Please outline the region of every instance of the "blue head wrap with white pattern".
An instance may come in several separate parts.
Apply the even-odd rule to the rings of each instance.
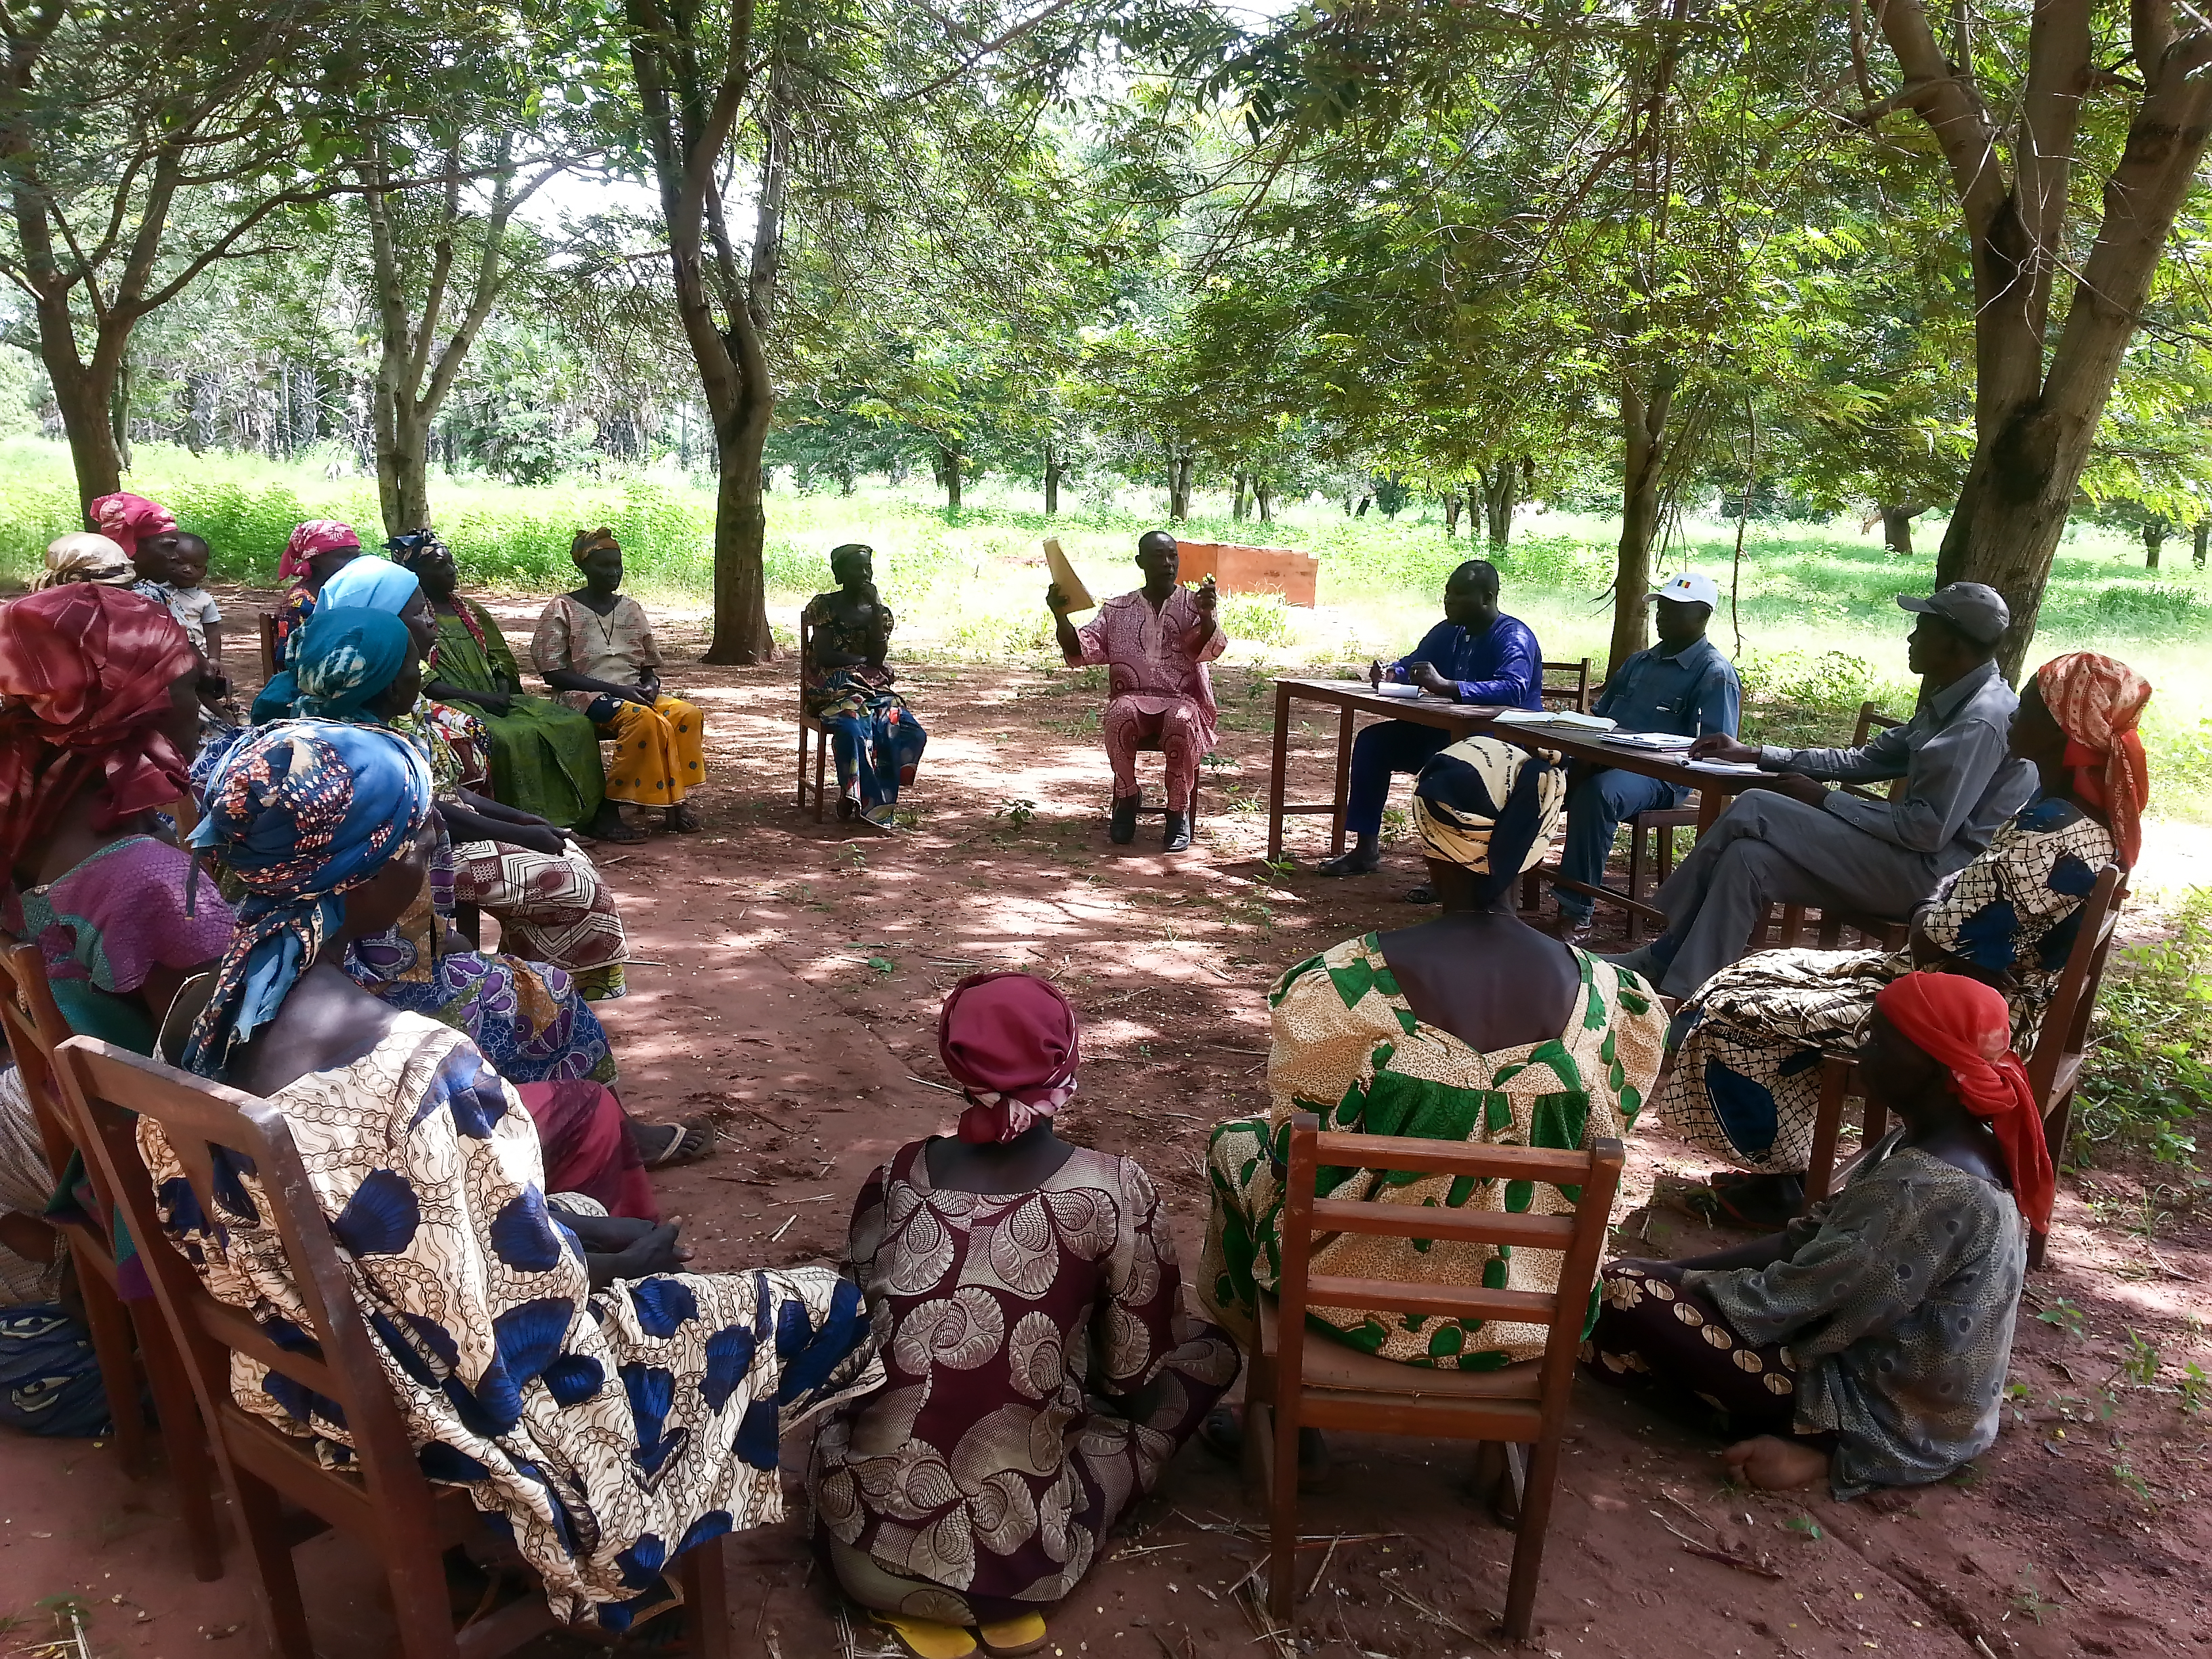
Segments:
[[[397,615],[385,611],[355,607],[319,611],[301,632],[295,655],[295,712],[300,717],[349,720],[361,718],[368,703],[386,690],[405,665],[412,644],[410,630]]]
[[[230,946],[216,970],[216,985],[187,1041],[184,1064],[200,1076],[222,1078],[234,1049],[275,1018],[289,992],[343,919],[343,895],[367,882],[414,841],[428,822],[434,793],[428,763],[407,741],[380,727],[302,720],[281,721],[254,731],[234,744],[209,781],[202,819],[189,839],[194,849],[214,853],[247,890]]]
[[[318,611],[359,607],[398,614],[410,604],[421,589],[415,574],[380,556],[366,556],[352,560],[325,582],[318,597]]]

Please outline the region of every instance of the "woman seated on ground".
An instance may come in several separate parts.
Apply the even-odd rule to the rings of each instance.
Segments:
[[[254,731],[216,769],[194,842],[217,853],[252,892],[184,1050],[189,1069],[271,1101],[289,1120],[395,1396],[426,1474],[469,1489],[475,1504],[504,1520],[559,1618],[623,1630],[668,1600],[659,1576],[684,1550],[720,1534],[780,1518],[778,1437],[813,1413],[878,1381],[867,1318],[855,1288],[821,1266],[712,1275],[681,1273],[676,1226],[612,1221],[552,1189],[536,1137],[509,1085],[464,1036],[362,993],[340,965],[349,942],[390,927],[422,890],[434,798],[428,765],[405,741],[378,728],[301,720]],[[254,1312],[279,1344],[301,1340],[280,1312],[300,1303],[251,1170],[222,1170],[212,1214],[202,1213],[160,1128],[145,1121],[139,1134],[165,1219],[217,1298]],[[233,1361],[234,1401],[287,1433],[345,1444],[348,1432],[316,1399],[241,1355]]]
[[[1275,1293],[1288,1121],[1313,1110],[1330,1131],[1565,1148],[1623,1135],[1632,1127],[1661,1059],[1665,1018],[1641,979],[1524,925],[1513,910],[1518,877],[1540,862],[1559,824],[1565,778],[1549,760],[1488,738],[1455,743],[1422,767],[1413,807],[1442,915],[1412,927],[1348,940],[1288,970],[1273,988],[1268,1116],[1218,1126],[1208,1152],[1213,1201],[1199,1287],[1214,1311],[1248,1346],[1255,1340],[1259,1297]],[[1538,1357],[1549,1335],[1543,1324],[1417,1319],[1357,1310],[1312,1309],[1309,1328],[1368,1353],[1419,1365],[1480,1370]],[[1411,1240],[1342,1234],[1313,1249],[1315,1274],[1443,1280],[1547,1293],[1557,1287],[1558,1255],[1436,1240],[1424,1253]],[[1328,1189],[1336,1198],[1571,1214],[1574,1204],[1555,1187],[1403,1177],[1360,1169]],[[1209,1441],[1221,1449],[1224,1425],[1213,1425]]]
[[[68,582],[0,605],[0,855],[8,876],[0,927],[39,946],[57,1006],[71,1030],[147,1054],[177,987],[218,958],[232,934],[232,912],[204,875],[187,896],[188,856],[155,832],[157,814],[186,793],[186,760],[198,733],[199,658],[167,608],[114,585]],[[53,1191],[52,1174],[17,1071],[0,1073],[0,1279],[48,1281],[56,1261],[53,1231],[38,1220]],[[151,1293],[135,1258],[125,1261],[126,1292]]]
[[[965,1627],[977,1626],[987,1653],[1027,1654],[1047,1642],[1043,1613],[1072,1592],[1115,1522],[1142,1496],[1237,1374],[1237,1353],[1223,1332],[1181,1312],[1177,1261],[1155,1188],[1135,1161],[1074,1146],[1054,1137],[1052,1115],[1075,1090],[1079,1048],[1076,1016],[1055,986],[1031,975],[970,975],[953,989],[940,1014],[939,1054],[970,1103],[953,1138],[907,1145],[865,1185],[853,1215],[848,1252],[852,1270],[884,1328],[885,1389],[827,1421],[817,1439],[810,1487],[837,1581],[913,1656],[957,1659],[977,1647]]]
[[[1674,1025],[1679,1050],[1657,1100],[1662,1121],[1698,1150],[1754,1174],[1716,1173],[1711,1181],[1716,1208],[1737,1222],[1778,1226],[1800,1210],[1819,1100],[1821,1052],[1849,1042],[1882,985],[1914,969],[1965,974],[1997,987],[2013,1008],[2014,1047],[2027,1053],[2077,935],[2081,908],[2108,861],[2131,867],[2140,848],[2140,815],[2147,799],[2147,765],[2136,726],[2153,688],[2122,662],[2082,652],[2052,659],[2025,686],[2011,732],[2010,754],[2031,761],[2039,775],[2041,795],[1998,830],[1988,849],[1955,876],[1914,919],[1910,945],[1899,952],[1796,950],[1760,952],[1722,970],[1682,1006]]]
[[[805,706],[830,737],[841,788],[839,818],[849,821],[857,817],[882,830],[891,827],[898,791],[912,783],[927,738],[884,662],[895,618],[873,586],[872,548],[858,544],[841,546],[829,555],[831,571],[839,590],[814,596],[803,614],[812,632],[804,667]]]
[[[461,1029],[510,1082],[574,1085],[555,1097],[564,1118],[589,1112],[592,1121],[605,1121],[593,1084],[616,1085],[616,1063],[602,1025],[568,974],[553,963],[472,948],[453,930],[455,854],[441,803],[434,810],[429,881],[397,927],[357,940],[345,960],[355,979],[387,1001]],[[325,608],[300,636],[298,709],[305,716],[400,729],[418,695],[421,670],[414,635],[387,611]],[[703,1122],[632,1125],[636,1152],[625,1155],[624,1181],[641,1157],[649,1167],[665,1167],[708,1155],[714,1146],[711,1128]],[[399,730],[431,766],[434,789],[453,768],[435,731],[414,722]],[[550,1123],[540,1121],[550,1147],[561,1139]]]
[[[619,807],[607,800],[598,736],[587,717],[562,703],[522,692],[520,671],[495,617],[480,605],[458,593],[458,568],[449,550],[427,528],[386,543],[394,562],[416,576],[434,613],[436,627],[434,676],[424,689],[432,700],[471,707],[490,732],[492,794],[503,803],[591,838],[623,842],[643,841],[643,834],[623,824]]]
[[[587,854],[568,836],[535,815],[489,799],[468,786],[491,748],[483,724],[475,715],[418,695],[412,707],[388,714],[383,721],[416,743],[431,762],[439,792],[439,817],[450,835],[451,850],[440,857],[441,885],[450,865],[452,902],[473,905],[497,918],[516,954],[564,969],[589,1001],[617,999],[624,994],[628,939],[614,898]],[[385,559],[368,556],[356,561],[326,586],[324,609],[364,608],[395,614],[404,623],[428,678],[438,648],[435,616],[415,575]],[[295,681],[280,674],[255,704],[258,718],[291,708]],[[355,710],[384,687],[355,685],[349,666],[325,660],[318,672],[326,676],[343,665],[347,684],[333,690]]]
[[[2026,1232],[2047,1231],[2055,1180],[2026,1070],[2008,1048],[2011,1013],[1999,992],[1962,974],[1911,972],[1875,994],[1857,1064],[1869,1096],[1900,1121],[1851,1170],[1840,1191],[1777,1236],[1683,1261],[1621,1260],[1603,1269],[1603,1306],[1583,1352],[1588,1374],[1617,1386],[1644,1388],[1723,1412],[1733,1431],[1753,1434],[1727,1449],[1730,1469],[1753,1486],[1783,1490],[1829,1477],[1835,1498],[1943,1479],[1996,1440],[2026,1259]]]
[[[281,670],[287,665],[290,636],[314,614],[323,586],[344,566],[362,554],[357,533],[347,523],[315,520],[298,525],[292,532],[280,562],[279,579],[289,584],[277,612],[275,665]]]
[[[44,568],[33,580],[33,592],[70,584],[86,583],[128,589],[137,580],[137,570],[121,546],[106,535],[92,532],[76,532],[57,538],[48,544],[44,557]]]
[[[605,772],[608,802],[662,807],[667,829],[689,834],[702,827],[684,799],[703,782],[703,713],[694,705],[660,692],[661,662],[644,609],[634,599],[619,592],[623,573],[621,548],[610,530],[604,526],[576,535],[570,555],[585,576],[585,586],[552,599],[541,616],[532,639],[532,664],[563,703],[586,714],[602,735],[616,742],[616,756]]]

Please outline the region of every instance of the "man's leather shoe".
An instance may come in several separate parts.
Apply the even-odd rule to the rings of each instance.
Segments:
[[[1560,941],[1571,946],[1586,947],[1593,934],[1595,920],[1591,916],[1576,917],[1563,911],[1558,915],[1549,931]]]
[[[1189,814],[1170,810],[1165,815],[1163,847],[1165,852],[1174,853],[1188,850],[1191,844]]]
[[[1114,844],[1125,845],[1133,842],[1135,836],[1137,811],[1139,803],[1138,796],[1117,797],[1113,800],[1109,838]]]

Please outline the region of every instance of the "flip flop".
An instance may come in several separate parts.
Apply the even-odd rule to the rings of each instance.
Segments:
[[[965,1628],[941,1622],[872,1611],[868,1614],[872,1623],[888,1632],[901,1651],[914,1659],[963,1659],[978,1650],[975,1639]]]
[[[1006,1620],[981,1624],[975,1632],[982,1650],[994,1659],[1007,1659],[1036,1652],[1046,1646],[1049,1636],[1046,1622],[1041,1614],[1030,1613]]]
[[[702,1117],[674,1122],[646,1122],[645,1127],[674,1130],[665,1150],[656,1155],[642,1155],[647,1169],[665,1169],[702,1160],[713,1155],[718,1139],[712,1122]],[[704,1139],[701,1150],[687,1153],[681,1151],[688,1136],[695,1133]]]

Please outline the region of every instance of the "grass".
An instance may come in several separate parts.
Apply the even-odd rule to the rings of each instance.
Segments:
[[[1074,511],[1046,518],[1033,491],[997,478],[974,486],[958,514],[931,504],[921,490],[866,485],[849,497],[771,490],[766,563],[774,620],[787,638],[804,597],[828,585],[826,551],[852,539],[877,549],[878,582],[898,613],[901,653],[969,660],[1054,661],[1040,539],[1055,534],[1094,592],[1132,586],[1134,535],[1158,522],[1158,490],[1085,491]],[[1747,735],[1773,740],[1842,740],[1865,698],[1904,713],[1913,699],[1895,592],[1929,586],[1941,524],[1917,525],[1921,556],[1899,561],[1855,524],[1754,523],[1746,540],[1735,631],[1725,599],[1713,632],[1738,662],[1747,688]],[[2159,815],[2212,823],[2212,578],[2187,566],[2187,543],[2169,544],[2181,568],[2146,574],[2135,540],[2077,525],[2057,559],[2032,662],[2079,647],[2124,655],[2159,686],[2144,726]],[[1231,596],[1223,605],[1232,666],[1352,665],[1403,651],[1438,615],[1437,595],[1453,564],[1486,549],[1444,536],[1436,507],[1348,520],[1335,503],[1293,504],[1269,527],[1202,514],[1185,527],[1192,539],[1265,540],[1322,554],[1320,605],[1309,611],[1265,596]],[[660,468],[530,488],[434,476],[439,525],[473,585],[513,592],[549,592],[572,582],[566,550],[576,528],[608,523],[629,550],[632,586],[659,604],[703,611],[711,586],[712,482]],[[166,501],[212,544],[218,578],[268,583],[292,524],[307,517],[338,517],[377,540],[374,482],[345,470],[348,457],[293,464],[141,445],[131,487]],[[1615,521],[1566,513],[1524,514],[1501,563],[1509,610],[1531,623],[1551,658],[1605,657]],[[57,443],[21,436],[0,441],[0,573],[27,577],[46,540],[77,524],[66,452]],[[1663,570],[1697,568],[1729,586],[1734,525],[1693,518],[1661,559]]]

